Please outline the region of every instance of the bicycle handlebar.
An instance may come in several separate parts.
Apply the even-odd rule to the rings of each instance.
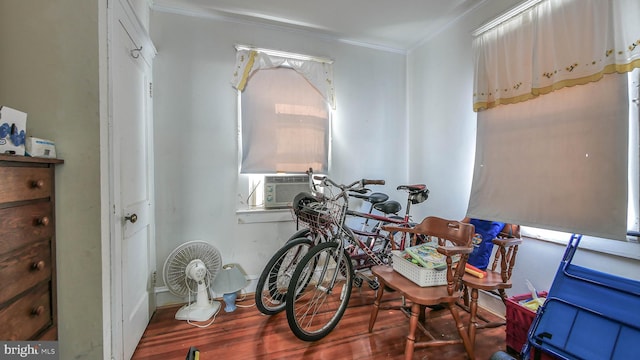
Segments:
[[[359,183],[363,186],[370,185],[385,185],[385,180],[377,180],[363,179],[354,182],[348,186],[346,186],[346,188],[350,188]],[[314,174],[313,179],[319,181],[329,180],[332,184],[336,186],[341,187],[340,185],[330,180],[327,176],[321,175],[315,175]],[[352,191],[356,191],[358,190],[354,190]]]
[[[310,175],[310,180],[312,179],[327,184],[334,186],[342,190],[343,194],[347,191],[352,191],[361,193],[365,193],[370,190],[364,188],[364,186],[369,185],[384,185],[386,180],[381,180],[363,179],[355,181],[348,185],[340,185],[324,175],[313,175],[313,169],[310,167],[306,174]],[[315,189],[315,185],[310,181],[312,188]]]
[[[363,195],[369,192],[370,190],[366,188],[362,188],[360,189],[349,189],[350,195],[357,198],[366,199],[368,198],[368,195]]]
[[[343,187],[346,189],[352,188],[355,185],[360,184],[361,186],[372,185],[385,185],[385,180],[376,180],[364,179],[356,181],[351,184],[347,186],[342,186],[336,183],[324,175],[315,175],[314,174],[313,179],[319,181],[323,181],[327,180],[333,185],[339,187]],[[351,190],[354,191],[359,191],[357,190]]]
[[[362,184],[365,185],[385,185],[385,180],[376,180],[362,179]]]
[[[383,180],[373,180],[363,179],[355,181],[348,185],[341,185],[335,182],[331,179],[325,176],[324,176],[317,179],[336,187],[340,188],[344,191],[354,191],[358,192],[363,189],[365,185],[374,184],[378,184],[382,185],[386,182]]]

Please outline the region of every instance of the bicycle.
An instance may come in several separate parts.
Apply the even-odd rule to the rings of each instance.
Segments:
[[[289,286],[289,281],[299,261],[308,251],[312,247],[326,240],[328,235],[324,228],[314,226],[313,221],[307,227],[299,230],[289,238],[285,244],[271,257],[262,271],[257,283],[255,296],[256,306],[260,312],[266,315],[274,315],[284,310],[286,293]],[[293,200],[293,209],[301,209],[310,206],[311,203],[319,203],[323,199],[308,193],[299,193]],[[299,224],[301,220],[306,223],[300,216],[296,215]]]
[[[284,310],[286,293],[290,279],[298,262],[308,251],[312,247],[327,240],[329,234],[323,226],[317,226],[314,217],[304,210],[314,206],[322,206],[323,197],[309,193],[300,193],[294,199],[292,207],[299,227],[301,223],[307,226],[299,230],[288,239],[284,246],[279,249],[267,263],[258,280],[255,295],[256,306],[260,312],[266,315],[273,315]],[[378,195],[372,196],[369,200],[372,204],[370,211],[373,210],[373,205],[387,200],[388,196],[378,193]],[[315,193],[316,187],[311,182],[310,186]],[[312,175],[310,172],[310,183]]]
[[[301,222],[307,226],[290,237],[282,248],[275,253],[266,265],[258,280],[255,295],[256,306],[264,315],[273,315],[284,310],[287,290],[289,282],[297,264],[310,248],[326,240],[329,235],[324,227],[318,226],[313,216],[302,210],[307,209],[312,205],[321,206],[324,199],[313,182],[313,173],[311,168],[309,173],[310,188],[313,193],[300,193],[294,199],[292,207],[299,226]],[[401,211],[401,205],[395,201],[388,201],[388,195],[380,193],[361,194],[369,189],[359,189],[349,195],[363,200],[371,204],[367,213],[348,210],[350,216],[365,218],[365,224],[362,229],[351,229],[357,236],[369,239],[368,245],[361,241],[358,247],[352,247],[353,251],[350,255],[358,262],[357,270],[374,265],[367,258],[376,258],[369,255],[359,255],[355,253],[359,249],[365,248],[375,249],[376,242],[383,241],[382,250],[388,254],[384,262],[388,262],[389,242],[386,235],[381,230],[382,225],[391,223],[400,226],[411,226],[409,213],[411,205],[425,201],[428,197],[428,190],[425,185],[400,185],[397,190],[404,190],[409,192],[406,209],[404,217],[390,215]],[[372,289],[377,289],[378,285],[376,280],[363,276],[355,278],[357,287],[362,286],[362,280],[366,279]],[[370,230],[365,230],[366,225],[369,220],[376,220],[376,225]],[[375,209],[385,215],[378,215],[371,213]],[[404,248],[404,237],[401,237],[401,248]],[[377,181],[376,184],[384,184],[384,181]]]
[[[314,206],[321,206],[323,198],[313,181],[313,169],[308,169],[310,191],[297,194],[292,203],[292,207],[298,228],[302,225],[306,226],[294,233],[276,253],[269,259],[258,280],[255,295],[256,306],[260,312],[266,315],[273,315],[284,310],[286,291],[292,274],[299,260],[307,253],[308,249],[326,240],[328,236],[325,227],[315,226],[316,222],[301,210]],[[384,199],[379,196],[375,198],[376,203],[389,198],[384,194]]]
[[[404,216],[395,215],[403,208],[400,203],[389,198],[386,194],[380,193],[365,194],[370,190],[366,188],[348,190],[348,197],[357,198],[370,203],[368,211],[364,212],[347,209],[347,216],[353,219],[365,219],[359,229],[352,225],[346,225],[354,234],[359,244],[350,248],[350,255],[357,269],[366,268],[376,264],[388,263],[388,258],[384,258],[380,262],[374,254],[384,254],[388,257],[391,249],[404,249],[407,244],[406,232],[393,243],[387,233],[382,230],[383,225],[393,225],[401,227],[411,227],[415,225],[412,221],[410,215],[411,205],[427,201],[429,191],[424,184],[415,184],[413,185],[399,185],[396,190],[408,192]],[[300,193],[293,202],[299,209],[310,203],[320,201],[318,196],[310,194]],[[310,228],[315,228],[319,231],[312,221],[302,221],[310,225]],[[315,194],[319,193],[312,181],[311,186]],[[308,172],[311,180],[313,173],[311,168]],[[384,184],[384,180],[380,180],[377,184]],[[369,220],[375,220],[374,224],[369,224]],[[381,215],[372,212],[376,209]],[[303,217],[296,215],[298,221]],[[422,238],[416,240],[422,243]]]
[[[349,185],[341,185],[326,177],[321,177],[320,182],[326,193],[322,206],[311,207],[306,210],[312,213],[318,227],[325,227],[329,234],[328,241],[313,246],[297,265],[290,280],[285,299],[285,307],[290,328],[297,337],[306,341],[316,341],[330,333],[340,320],[348,304],[355,278],[363,275],[355,272],[349,248],[353,247],[362,250],[368,264],[362,268],[385,263],[385,250],[375,251],[367,246],[345,223],[348,213],[360,215],[377,220],[378,215],[349,212],[349,191],[358,191],[371,182],[365,179],[356,181]],[[422,196],[426,197],[426,191]]]
[[[396,201],[386,201],[372,204],[371,208],[379,211],[385,215],[374,214],[371,210],[367,213],[347,209],[347,215],[353,218],[361,218],[365,219],[362,229],[357,229],[352,226],[348,226],[356,236],[356,239],[360,242],[359,246],[351,246],[350,255],[356,267],[356,270],[369,267],[383,263],[389,263],[390,250],[403,249],[409,244],[406,233],[402,233],[400,237],[392,241],[387,233],[382,230],[382,226],[387,225],[394,225],[400,227],[412,227],[416,224],[412,222],[410,215],[411,205],[420,203],[426,201],[428,197],[429,191],[424,184],[417,184],[413,185],[401,185],[397,187],[397,190],[407,191],[408,193],[404,216],[390,215],[388,214],[396,214],[402,209],[401,204]],[[366,229],[369,220],[374,220],[375,222],[370,231]],[[364,199],[366,201],[366,196],[355,194],[349,194],[349,196]],[[383,258],[377,261],[378,257],[368,252],[376,254],[382,254]],[[422,242],[422,239],[417,239],[416,242]]]

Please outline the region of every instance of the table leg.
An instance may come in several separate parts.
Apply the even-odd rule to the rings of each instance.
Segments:
[[[379,279],[379,283],[380,287],[377,289],[378,293],[373,305],[372,314],[371,312],[368,330],[370,334],[372,332],[375,321],[376,321],[382,296],[384,291],[385,285],[383,281]]]

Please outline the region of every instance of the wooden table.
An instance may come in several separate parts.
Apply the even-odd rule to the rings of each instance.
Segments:
[[[414,348],[449,345],[462,343],[470,359],[474,359],[474,351],[467,333],[456,307],[456,301],[461,297],[461,292],[455,291],[450,295],[446,285],[425,287],[421,287],[394,270],[389,265],[375,266],[371,268],[373,275],[377,277],[380,284],[380,288],[374,304],[369,323],[369,332],[372,332],[377,316],[385,287],[395,290],[411,302],[410,328],[405,347],[405,359],[410,360],[413,356]],[[450,340],[441,340],[433,336],[422,325],[421,328],[429,339],[425,341],[416,342],[416,330],[418,326],[419,320],[424,320],[424,314],[425,306],[433,306],[442,305],[450,311],[456,324],[460,339]]]

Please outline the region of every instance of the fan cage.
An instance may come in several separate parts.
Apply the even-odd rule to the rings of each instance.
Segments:
[[[163,270],[163,276],[165,284],[172,294],[181,297],[187,296],[188,294],[197,292],[198,282],[188,277],[186,271],[190,262],[199,259],[205,264],[207,271],[207,275],[204,280],[208,288],[221,269],[222,265],[222,259],[218,250],[210,244],[204,241],[195,240],[183,244],[174,249],[170,255],[166,259]]]

